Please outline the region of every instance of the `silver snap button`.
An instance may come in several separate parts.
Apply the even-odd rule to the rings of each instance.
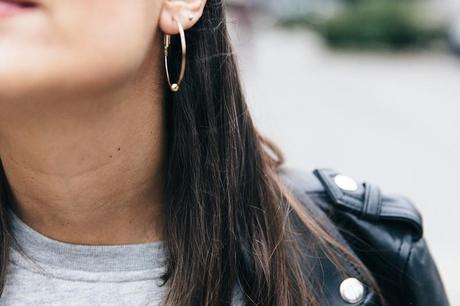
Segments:
[[[355,191],[358,189],[358,185],[356,181],[349,177],[341,174],[339,174],[334,177],[334,181],[335,183],[340,189],[348,191]]]
[[[340,294],[343,300],[348,303],[351,304],[357,304],[363,301],[365,292],[364,284],[357,279],[355,278],[348,278],[343,281],[342,282],[340,286]]]

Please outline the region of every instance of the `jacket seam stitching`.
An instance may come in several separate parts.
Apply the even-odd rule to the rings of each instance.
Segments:
[[[404,279],[403,279],[406,275],[408,264],[410,259],[413,252],[414,247],[415,243],[414,242],[410,242],[410,248],[407,256],[404,261],[403,269],[400,281],[403,284]],[[401,247],[404,242],[405,240],[402,241],[401,245]],[[399,249],[398,253],[400,251]]]

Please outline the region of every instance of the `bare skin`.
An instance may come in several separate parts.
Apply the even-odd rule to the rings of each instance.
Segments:
[[[15,122],[7,121],[9,125],[1,127],[1,159],[17,203],[15,210],[22,220],[31,227],[51,238],[71,243],[92,244],[114,244],[137,243],[160,240],[164,217],[162,210],[164,205],[162,164],[164,159],[163,124],[163,108],[161,87],[150,85],[160,83],[158,56],[155,61],[146,62],[146,69],[152,77],[133,81],[113,92],[92,98],[69,100],[64,104],[53,103],[37,116],[32,117],[22,109],[19,113],[7,112],[10,116],[14,114]]]
[[[123,0],[101,0],[70,2],[43,0],[43,10],[33,16],[0,25],[0,63],[4,69],[0,73],[0,156],[12,194],[12,206],[17,215],[29,226],[50,238],[69,243],[99,245],[128,244],[152,242],[164,239],[164,209],[167,204],[164,193],[164,163],[165,159],[163,94],[164,74],[162,44],[163,33],[178,34],[178,28],[171,16],[179,16],[185,29],[191,28],[201,16],[206,0],[164,1],[138,0],[131,2]],[[101,10],[91,10],[94,5],[100,5]],[[86,17],[84,25],[79,22]]]

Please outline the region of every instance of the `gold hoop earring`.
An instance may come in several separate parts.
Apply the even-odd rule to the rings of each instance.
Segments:
[[[171,44],[171,35],[167,34],[164,35],[164,46],[165,64],[167,80],[171,90],[174,92],[178,92],[180,88],[180,85],[183,79],[185,74],[186,60],[186,41],[184,28],[178,19],[174,18],[178,25],[181,40],[182,58],[181,66],[178,81],[175,83],[171,83],[169,72],[168,63],[168,51]]]

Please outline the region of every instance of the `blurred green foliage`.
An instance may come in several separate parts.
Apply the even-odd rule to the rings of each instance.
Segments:
[[[427,46],[433,42],[445,39],[447,30],[445,26],[426,21],[422,17],[416,0],[348,0],[345,7],[332,16],[327,18],[312,14],[300,18],[283,20],[282,24],[286,26],[299,25],[305,25],[315,30],[322,35],[329,45],[336,47],[349,48],[386,49],[421,48]]]

